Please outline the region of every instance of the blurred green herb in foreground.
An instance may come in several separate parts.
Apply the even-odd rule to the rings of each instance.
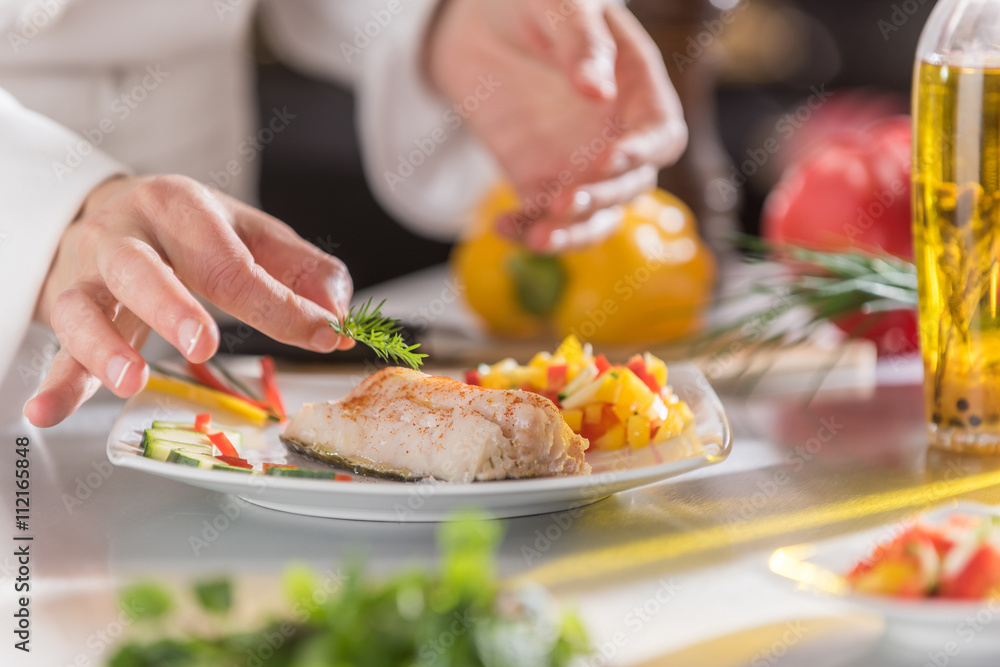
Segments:
[[[439,572],[408,571],[385,581],[372,580],[356,566],[331,583],[304,566],[293,567],[285,575],[285,589],[294,612],[291,617],[272,619],[245,631],[162,638],[122,645],[110,660],[109,667],[388,667],[435,665],[454,667],[563,667],[589,651],[585,629],[575,615],[561,612],[546,591],[535,587],[506,592],[498,586],[494,555],[503,533],[500,523],[465,517],[442,525],[438,535],[443,558]],[[223,581],[197,585],[193,593],[204,611],[218,617],[239,599]],[[135,605],[135,594],[144,600],[156,599],[159,612],[171,608],[164,593],[147,584],[124,591],[123,606]]]

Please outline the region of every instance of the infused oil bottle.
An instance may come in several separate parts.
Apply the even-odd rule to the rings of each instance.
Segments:
[[[942,0],[934,9],[920,38],[915,67],[913,101],[914,127],[913,196],[915,254],[918,272],[921,344],[925,371],[924,384],[928,437],[932,446],[959,451],[1000,452],[1000,326],[998,289],[1000,250],[1000,0]]]

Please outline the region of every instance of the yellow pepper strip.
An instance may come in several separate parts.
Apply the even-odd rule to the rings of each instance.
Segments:
[[[240,399],[212,389],[173,378],[151,375],[148,380],[145,389],[159,392],[183,398],[210,408],[221,408],[241,417],[254,424],[261,425],[266,424],[270,417],[269,413]]]

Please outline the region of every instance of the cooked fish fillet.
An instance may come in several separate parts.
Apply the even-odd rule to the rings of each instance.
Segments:
[[[466,482],[498,479],[587,474],[591,471],[583,456],[589,442],[572,432],[553,403],[540,395],[523,391],[482,388],[404,368],[390,367],[371,375],[339,401],[306,404],[288,423],[281,439],[293,449],[322,460],[364,471],[410,479],[431,477],[450,482]]]

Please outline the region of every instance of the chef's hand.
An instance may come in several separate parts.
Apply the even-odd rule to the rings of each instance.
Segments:
[[[352,347],[353,341],[339,339],[326,320],[346,313],[352,292],[351,279],[343,263],[306,242],[279,220],[183,176],[112,178],[91,192],[77,219],[65,231],[36,308],[36,320],[51,324],[62,346],[36,396],[25,405],[25,414],[35,426],[53,426],[69,416],[103,384],[120,397],[128,397],[143,389],[149,370],[138,350],[152,328],[193,362],[204,362],[215,354],[219,343],[218,325],[192,294],[198,294],[230,314],[282,342],[322,352]]]
[[[656,45],[631,13],[616,0],[507,0],[498,3],[479,0],[445,0],[428,35],[426,65],[431,83],[465,110],[468,124],[492,152],[526,204],[522,214],[498,221],[500,232],[520,239],[536,251],[552,251],[587,244],[607,233],[606,209],[654,188],[658,169],[677,160],[687,144],[687,130],[680,104]]]

